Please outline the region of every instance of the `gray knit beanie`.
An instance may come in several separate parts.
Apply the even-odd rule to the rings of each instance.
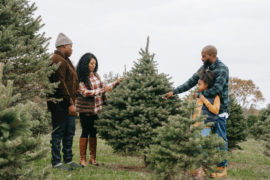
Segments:
[[[58,47],[63,45],[72,44],[72,41],[63,33],[59,33],[59,34],[56,41],[55,46]]]

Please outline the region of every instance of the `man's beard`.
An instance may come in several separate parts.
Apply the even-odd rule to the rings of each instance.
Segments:
[[[207,59],[206,62],[205,60],[203,65],[206,70],[212,63],[211,64],[210,59]]]
[[[66,58],[69,58],[71,55],[71,53],[66,52],[65,55]]]

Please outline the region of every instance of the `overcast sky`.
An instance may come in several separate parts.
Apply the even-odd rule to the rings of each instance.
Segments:
[[[150,51],[155,53],[159,71],[170,75],[175,86],[182,84],[201,66],[201,49],[206,45],[210,44],[215,45],[218,49],[218,57],[230,68],[230,76],[253,80],[261,90],[266,99],[262,106],[270,102],[270,73],[269,69],[270,63],[269,55],[270,51],[270,0],[135,0],[60,0],[31,0],[31,2],[35,2],[38,8],[35,15],[41,15],[45,26],[42,30],[48,37],[52,37],[50,44],[50,52],[53,52],[56,38],[59,32],[65,33],[73,42],[73,53],[71,57],[72,62],[76,65],[79,59],[84,53],[89,52],[95,54],[99,61],[99,72],[101,75],[112,71],[115,73],[123,73],[125,63],[128,71],[132,66],[134,61],[140,57],[138,53],[139,49],[145,46],[146,39],[149,34],[150,38]]]

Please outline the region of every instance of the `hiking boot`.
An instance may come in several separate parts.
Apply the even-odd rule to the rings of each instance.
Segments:
[[[88,138],[80,138],[79,144],[80,152],[80,164],[84,166],[87,166],[86,153],[88,141]]]
[[[84,167],[84,166],[71,161],[71,162],[65,164],[69,165],[70,168],[80,168]]]
[[[58,163],[58,164],[53,166],[53,168],[59,169],[60,170],[64,170],[70,171],[74,170],[70,167],[66,167],[63,163]]]
[[[90,156],[89,164],[97,166],[99,166],[99,165],[96,161],[96,156],[97,142],[97,138],[91,138],[90,136],[89,140],[89,144]]]
[[[192,170],[188,173],[194,178],[192,179],[198,180],[202,180],[206,179],[206,174],[203,168],[201,166],[200,168],[193,170]]]
[[[213,178],[223,178],[227,177],[227,168],[225,167],[218,167],[215,169],[219,170],[219,172],[213,173],[212,173],[210,177]]]

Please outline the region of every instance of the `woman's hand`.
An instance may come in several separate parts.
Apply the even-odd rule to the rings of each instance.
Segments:
[[[112,87],[110,86],[105,86],[104,89],[105,92],[111,92],[112,91]]]
[[[119,83],[123,81],[125,79],[122,77],[118,79],[117,82]]]

